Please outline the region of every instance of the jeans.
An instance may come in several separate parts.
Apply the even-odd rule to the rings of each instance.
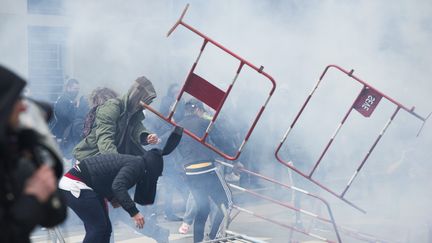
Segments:
[[[79,218],[83,221],[86,233],[83,243],[109,243],[112,230],[111,223],[108,214],[108,209],[103,197],[91,190],[81,190],[79,198],[77,198],[68,191],[61,190],[66,200],[66,204],[77,214]]]

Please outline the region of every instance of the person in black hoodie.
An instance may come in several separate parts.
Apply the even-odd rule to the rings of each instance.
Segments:
[[[25,130],[20,127],[20,117],[27,108],[20,95],[26,83],[23,79],[0,65],[0,242],[12,242],[17,243],[30,242],[29,236],[34,228],[38,225],[46,227],[52,227],[62,222],[66,217],[66,209],[59,198],[54,196],[57,188],[57,180],[56,175],[62,175],[62,169],[59,156],[57,156],[57,168],[42,164],[36,157],[35,146],[42,146],[38,132],[31,130]]]
[[[140,229],[144,227],[145,221],[143,216],[136,207],[135,203],[142,205],[148,205],[154,203],[156,192],[157,181],[163,170],[163,160],[162,156],[170,153],[177,145],[181,138],[183,128],[177,127],[168,139],[166,144],[163,150],[155,149],[145,152],[143,156],[138,156],[122,154],[102,154],[87,158],[81,161],[65,174],[61,180],[59,186],[67,200],[67,204],[80,218],[83,221],[86,233],[83,243],[106,243],[110,241],[112,229],[105,198],[115,207],[121,206],[130,216],[136,225]],[[134,199],[129,196],[128,190],[136,185]]]

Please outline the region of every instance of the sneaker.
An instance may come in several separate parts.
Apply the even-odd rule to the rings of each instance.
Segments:
[[[184,222],[183,222],[179,229],[178,230],[179,233],[182,234],[187,234],[189,230],[190,226],[190,225]]]

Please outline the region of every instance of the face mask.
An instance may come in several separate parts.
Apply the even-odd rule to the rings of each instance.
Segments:
[[[79,92],[80,91],[69,91],[67,92],[72,99],[74,99],[78,96]]]

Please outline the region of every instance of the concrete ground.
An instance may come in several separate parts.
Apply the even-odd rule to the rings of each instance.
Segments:
[[[244,212],[240,212],[232,221],[228,230],[240,233],[264,242],[278,243],[283,242],[326,242],[324,241],[319,241],[319,236],[328,239],[332,242],[337,242],[335,233],[330,224],[317,220],[307,216],[303,217],[302,225],[295,225],[300,229],[307,231],[317,237],[308,236],[295,232],[293,233],[290,229],[280,226]],[[348,231],[340,229],[340,233],[343,242],[347,242],[351,243],[360,242],[426,242],[424,238],[417,238],[414,240],[407,240],[407,232],[405,228],[392,225],[391,220],[386,221],[374,219],[369,216],[364,220],[358,220],[354,222],[342,222],[346,229],[356,229]],[[257,214],[286,225],[294,225],[295,221],[295,215],[294,211],[264,200],[258,199],[254,196],[236,191],[234,194],[234,200],[235,204]],[[144,235],[136,229],[128,224],[132,222],[127,214],[123,220],[116,220],[118,214],[126,214],[120,209],[115,209],[115,212],[110,213],[113,224],[114,237],[116,243],[121,243],[156,242],[156,241]],[[165,220],[161,211],[162,206],[160,203],[157,207],[157,221],[160,226],[169,229],[170,233],[169,237],[169,241],[175,243],[182,243],[193,242],[192,234],[192,227],[188,234],[179,234],[178,229],[182,222],[172,222]],[[70,215],[66,223],[59,227],[60,230],[66,242],[71,243],[82,242],[85,233],[81,221],[74,215]],[[32,242],[36,243],[49,242],[53,242],[51,231],[44,229],[37,229],[32,236]],[[279,188],[265,188],[253,190],[261,195],[270,196],[280,194]],[[280,197],[276,199],[286,203],[291,203],[291,199],[289,195],[288,197]],[[354,233],[360,229],[369,234],[362,234],[361,235]],[[333,207],[342,207],[341,202],[336,202]],[[378,236],[379,241],[368,235]],[[236,215],[237,210],[234,210],[230,216]],[[353,209],[349,208],[347,212],[351,214]],[[320,215],[328,216],[322,211]],[[338,214],[337,219],[342,218]],[[422,236],[426,233],[422,231]]]

